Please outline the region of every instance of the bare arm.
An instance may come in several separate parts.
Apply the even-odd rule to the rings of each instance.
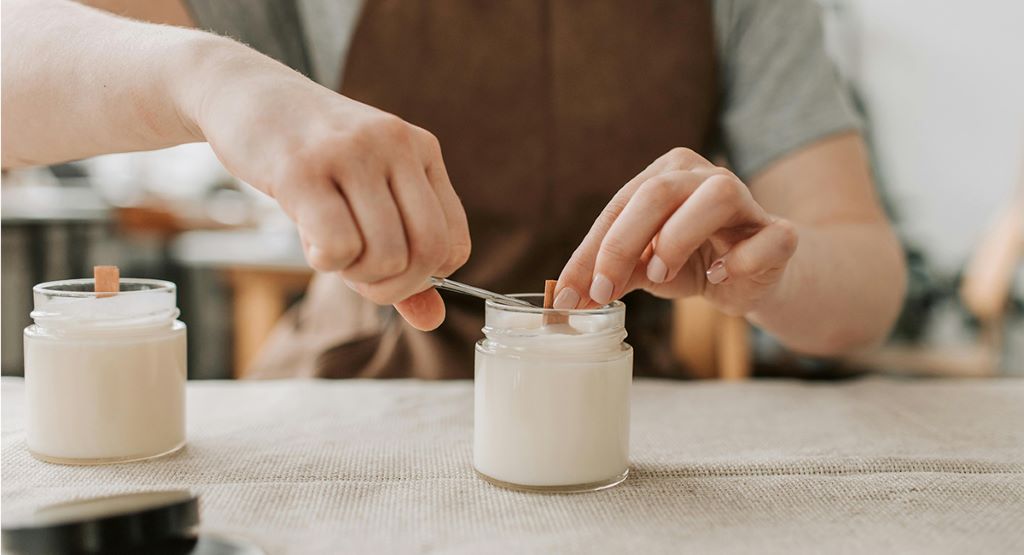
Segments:
[[[876,343],[884,338],[897,317],[906,288],[906,270],[903,253],[875,194],[864,146],[858,134],[850,133],[819,141],[775,163],[751,180],[750,187],[754,197],[765,210],[793,222],[799,237],[797,249],[776,292],[748,315],[749,319],[771,332],[792,348],[815,354],[832,354]]]
[[[293,70],[234,41],[195,30],[139,22],[62,0],[4,0],[2,24],[3,167],[51,163],[111,152],[154,149],[188,142],[207,141],[230,172],[276,199],[297,225],[309,264],[320,271],[338,271],[359,293],[380,304],[394,304],[413,325],[424,330],[438,326],[445,315],[441,297],[427,284],[427,276],[450,274],[467,260],[471,248],[465,213],[447,175],[437,140],[429,132],[319,86]]]
[[[3,4],[2,34],[3,68],[2,104],[4,109],[2,162],[5,168],[57,162],[111,152],[152,149],[204,140],[191,113],[183,109],[189,90],[177,76],[187,75],[203,43],[216,38],[200,32],[173,27],[144,25],[69,2],[5,0]]]
[[[905,268],[900,248],[875,196],[859,134],[849,133],[819,140],[772,164],[746,185],[727,169],[718,167],[690,150],[676,149],[661,157],[618,192],[561,273],[555,304],[556,308],[591,307],[640,288],[667,299],[701,294],[722,310],[746,317],[780,339],[787,346],[810,354],[835,355],[875,343],[885,338],[900,308],[905,288]]]

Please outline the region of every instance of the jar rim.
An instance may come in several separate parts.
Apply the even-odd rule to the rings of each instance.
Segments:
[[[81,286],[95,283],[94,278],[78,278],[38,283],[33,288],[33,293],[53,297],[90,298],[99,295],[110,295],[110,293],[91,291],[80,291],[63,289],[59,287]],[[177,287],[172,281],[144,278],[121,278],[120,283],[121,288],[117,295],[135,295],[148,293],[175,292]],[[144,288],[132,289],[124,289],[124,285],[149,286]]]
[[[545,308],[538,306],[524,306],[511,304],[492,299],[486,299],[486,307],[498,309],[509,312],[514,312],[530,314],[543,314],[554,313],[572,315],[601,315],[610,314],[624,310],[625,306],[622,301],[616,300],[608,304],[601,307],[590,309],[561,309]],[[506,296],[527,300],[531,298],[543,299],[543,293],[514,293]]]

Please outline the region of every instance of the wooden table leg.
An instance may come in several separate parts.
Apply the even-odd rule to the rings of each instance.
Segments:
[[[675,356],[687,369],[692,377],[707,379],[741,380],[751,377],[751,350],[749,325],[744,318],[728,316],[718,311],[707,301],[700,297],[674,300],[674,310],[672,347]]]
[[[720,314],[717,323],[716,350],[719,379],[730,381],[744,380],[750,377],[751,367],[751,357],[750,330],[747,321],[741,317]]]
[[[239,378],[244,377],[244,373],[254,359],[266,338],[285,309],[285,299],[279,283],[271,276],[257,272],[244,272],[235,271],[234,276],[234,305],[233,309],[234,331],[234,377]]]

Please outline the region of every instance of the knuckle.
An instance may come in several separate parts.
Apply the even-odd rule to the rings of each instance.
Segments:
[[[640,188],[637,194],[642,201],[658,204],[666,202],[673,198],[675,189],[675,181],[670,177],[662,175],[654,177],[646,181]]]
[[[608,236],[602,243],[601,248],[601,254],[606,258],[613,262],[628,262],[630,258],[627,248],[620,240],[612,236]]]
[[[436,136],[431,132],[421,128],[415,128],[417,131],[418,139],[425,149],[427,153],[434,157],[440,156],[441,152],[441,147],[440,142]]]
[[[569,260],[563,270],[560,279],[570,284],[581,283],[589,279],[592,272],[590,266],[583,262],[585,255],[582,250],[578,249]]]
[[[448,251],[448,247],[446,238],[437,234],[425,234],[419,241],[414,251],[415,266],[419,269],[428,268],[432,270],[441,267],[444,263],[447,257]]]
[[[729,176],[720,175],[716,175],[705,182],[702,187],[706,188],[706,193],[711,201],[721,204],[731,204],[737,202],[740,197],[742,184],[737,180]]]
[[[319,271],[334,271],[343,270],[345,266],[344,262],[338,259],[328,251],[315,248],[307,251],[306,256],[307,260],[311,267]]]
[[[659,237],[653,250],[663,261],[671,267],[684,253],[689,254],[689,247],[682,238],[673,234],[662,233]]]
[[[392,143],[407,144],[411,142],[412,136],[412,126],[400,118],[390,114],[388,114],[381,117],[375,126],[378,133],[380,133],[384,139]]]
[[[321,272],[325,272],[340,269],[335,267],[322,253],[314,251],[306,251],[306,258],[308,263],[313,269]]]
[[[340,154],[350,157],[360,156],[363,150],[370,146],[365,129],[359,128],[340,135],[336,137],[332,138],[330,148],[334,151],[335,155]]]
[[[381,114],[362,121],[351,130],[332,138],[331,145],[337,151],[353,154],[377,152],[381,148],[392,148],[397,144],[409,144],[411,134],[409,130],[410,125],[394,115],[382,113]]]
[[[746,277],[752,274],[754,269],[748,256],[742,252],[737,252],[726,258],[726,264],[728,272],[731,277]]]
[[[436,240],[428,243],[424,249],[424,257],[428,265],[434,268],[440,267],[445,261],[448,255],[448,248],[447,241]]]
[[[669,161],[680,166],[687,166],[694,162],[700,156],[693,150],[686,147],[675,147],[669,151],[668,155]]]
[[[772,224],[779,232],[779,247],[787,255],[792,254],[796,250],[799,239],[795,225],[789,221],[784,219],[780,219]]]
[[[332,257],[342,264],[350,264],[361,256],[363,252],[363,245],[360,239],[351,237],[331,242],[330,252]]]
[[[408,258],[405,249],[389,249],[383,257],[373,263],[373,269],[379,274],[386,277],[397,275],[405,272],[408,267]]]
[[[715,166],[707,170],[712,177],[721,176],[723,177],[735,179],[739,182],[739,179],[732,171],[727,168],[720,166]]]
[[[469,259],[472,249],[468,236],[466,239],[457,241],[450,247],[449,258],[452,264],[457,268],[463,266]]]
[[[596,219],[592,229],[606,230],[610,228],[619,215],[628,203],[628,198],[620,198],[616,197],[609,202]]]

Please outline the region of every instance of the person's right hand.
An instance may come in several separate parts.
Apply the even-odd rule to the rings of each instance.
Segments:
[[[379,304],[394,304],[410,324],[422,330],[434,329],[444,320],[444,305],[438,293],[427,284],[428,276],[448,276],[467,261],[471,246],[465,212],[449,180],[437,139],[429,132],[382,111],[339,95],[286,68],[269,64],[257,71],[226,63],[232,71],[218,72],[216,84],[197,98],[197,125],[229,171],[277,200],[298,228],[307,260],[318,271],[336,271],[361,295]]]

